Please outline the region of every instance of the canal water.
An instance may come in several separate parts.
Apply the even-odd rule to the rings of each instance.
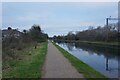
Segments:
[[[110,78],[118,78],[119,76],[119,69],[118,69],[119,67],[118,62],[120,62],[119,57],[120,59],[120,55],[118,55],[118,48],[116,47],[104,46],[92,44],[84,43],[70,43],[56,42],[57,46],[58,45],[67,51],[71,54],[78,58],[79,59],[93,68],[106,76]]]

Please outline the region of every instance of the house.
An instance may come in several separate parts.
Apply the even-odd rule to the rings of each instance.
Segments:
[[[23,33],[17,30],[18,29],[13,29],[9,27],[7,28],[9,29],[6,29],[2,30],[2,37],[3,39],[6,38],[12,37],[19,38],[22,34]]]

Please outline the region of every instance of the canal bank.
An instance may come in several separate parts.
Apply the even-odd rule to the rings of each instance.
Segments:
[[[91,67],[78,59],[62,48],[54,43],[53,43],[64,56],[70,61],[73,66],[77,69],[79,73],[81,73],[87,78],[105,78],[105,80],[109,79],[108,78],[95,70]]]
[[[53,40],[56,42],[65,42],[69,43],[67,42],[74,43],[83,43],[95,45],[105,46],[110,47],[115,47],[115,48],[120,46],[120,42],[107,42],[103,41],[105,42],[101,41],[82,41],[70,40]]]
[[[87,44],[80,43],[76,43],[72,42],[73,43],[67,42],[69,43],[65,42],[57,42],[56,44],[58,45],[68,52],[72,55],[76,57],[78,59],[82,61],[93,68],[97,71],[101,73],[110,78],[118,78],[119,68],[118,70],[119,55],[117,55],[118,53],[116,52],[119,52],[115,50],[117,49],[111,48],[110,48],[102,46]]]

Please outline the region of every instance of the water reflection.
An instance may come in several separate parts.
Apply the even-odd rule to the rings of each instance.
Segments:
[[[106,47],[106,46],[93,45],[82,43],[66,43],[67,46],[70,51],[72,51],[75,45],[75,48],[80,48],[86,51],[89,51],[87,52],[91,55],[96,54],[100,56],[100,55],[104,55],[105,59],[106,57],[106,63],[105,61],[106,66],[104,67],[106,67],[106,71],[109,71],[114,70],[119,68],[109,68],[109,59],[118,59],[117,49],[118,50],[117,48]]]
[[[108,66],[109,68],[108,62],[108,58],[106,58],[106,71],[109,71]]]
[[[120,55],[118,55],[118,49],[119,51],[118,47],[110,46],[104,46],[91,44],[85,43],[64,43],[60,42],[57,44],[75,56],[79,59],[88,64],[98,71],[99,71],[109,77],[118,77],[118,61],[119,63],[118,59],[120,58]]]
[[[66,43],[67,46],[70,51],[72,51],[74,47],[74,43]]]
[[[80,48],[86,51],[90,51],[88,52],[99,55],[105,55],[103,56],[109,59],[117,59],[118,55],[118,47],[114,48],[114,47],[103,46],[91,44],[83,43],[75,43],[75,47],[78,48]],[[71,44],[71,43],[70,42],[70,44]]]

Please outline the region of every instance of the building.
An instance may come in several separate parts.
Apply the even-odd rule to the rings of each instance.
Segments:
[[[2,30],[2,39],[12,37],[18,38],[23,34],[21,32],[16,29],[11,29],[13,28],[8,27],[8,29],[6,29]]]

